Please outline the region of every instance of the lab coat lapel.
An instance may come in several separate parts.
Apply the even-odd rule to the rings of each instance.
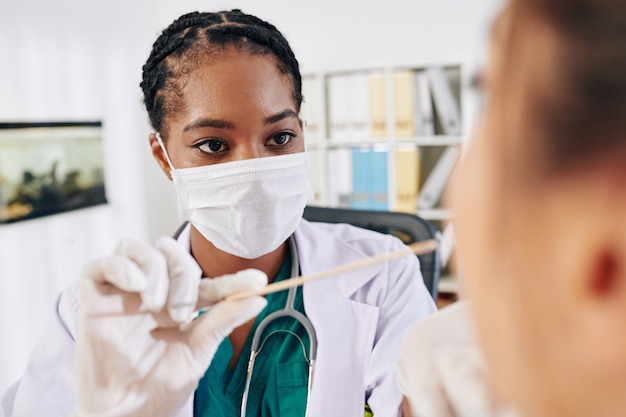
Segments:
[[[357,250],[347,242],[314,227],[304,219],[295,234],[299,255],[301,274],[307,275],[323,271],[367,258],[369,256]],[[326,285],[331,286],[338,289],[343,296],[349,297],[379,273],[382,268],[380,264],[376,264],[324,279]]]
[[[357,301],[352,298],[356,291],[367,285],[380,270],[381,266],[377,265],[309,283],[304,286],[304,303],[306,313],[315,328],[318,341],[318,353],[315,369],[313,386],[309,406],[311,416],[321,416],[362,417],[365,398],[364,375],[374,341],[378,316],[378,307]],[[296,234],[302,275],[306,275],[322,271],[364,258],[364,254],[357,251],[343,240],[327,234],[303,221]]]

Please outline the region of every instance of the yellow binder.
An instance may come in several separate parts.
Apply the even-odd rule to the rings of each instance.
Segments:
[[[386,84],[385,74],[382,72],[371,72],[369,76],[370,108],[371,116],[371,126],[372,138],[383,138],[387,137],[387,123]]]
[[[394,105],[396,137],[403,138],[415,136],[415,76],[413,71],[407,70],[400,70],[395,72],[393,76],[394,82]]]
[[[396,182],[396,210],[404,212],[416,213],[416,201],[418,196],[419,186],[420,164],[420,157],[419,148],[415,145],[407,144],[405,145],[399,145],[395,152],[396,162],[396,170],[395,174]]]

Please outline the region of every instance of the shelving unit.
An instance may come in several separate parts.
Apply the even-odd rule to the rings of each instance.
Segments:
[[[305,134],[311,161],[311,180],[315,193],[315,205],[412,212],[432,222],[446,239],[455,239],[449,228],[450,213],[440,206],[439,200],[463,139],[461,128],[461,65],[430,65],[426,66],[359,69],[348,71],[307,74],[303,75],[303,97],[302,116],[306,123]],[[454,281],[444,263],[444,277],[441,291],[454,292]],[[448,241],[444,246],[452,248]],[[447,252],[444,262],[450,257]]]

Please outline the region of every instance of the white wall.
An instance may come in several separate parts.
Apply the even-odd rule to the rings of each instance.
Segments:
[[[86,261],[109,253],[122,235],[147,238],[148,222],[146,218],[144,164],[143,154],[147,152],[147,128],[139,94],[140,69],[155,34],[152,3],[148,0],[128,2],[121,0],[93,1],[67,0],[3,1],[0,8],[0,121],[31,121],[102,120],[104,127],[104,144],[108,205],[7,225],[0,225],[0,391],[21,374],[29,353],[52,314],[54,298],[61,289],[77,279]]]
[[[170,1],[166,0],[24,0],[1,3],[0,10],[0,121],[103,120],[104,139],[108,205],[0,227],[0,392],[21,374],[29,352],[49,319],[56,293],[79,276],[82,266],[90,259],[110,253],[116,241],[126,235],[153,240],[162,234],[171,234],[178,224],[175,197],[171,185],[152,160],[147,145],[148,124],[142,107],[139,86],[141,67],[158,32],[183,12],[237,7],[275,23],[292,44],[304,72],[399,65],[419,65],[433,63],[460,63],[474,69],[488,22],[503,0],[390,0],[377,2],[324,0],[309,1],[205,0]],[[471,104],[464,111],[471,114]]]

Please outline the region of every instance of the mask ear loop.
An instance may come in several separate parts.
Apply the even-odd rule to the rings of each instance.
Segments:
[[[171,171],[175,171],[172,163],[167,152],[160,134],[159,132],[155,132],[155,135],[160,146],[164,154]]]
[[[160,146],[165,156],[167,162],[170,168],[170,173],[176,189],[178,204],[178,217],[180,221],[187,221],[190,219],[189,202],[189,198],[187,190],[179,171],[174,168],[165,147],[159,132],[155,132],[155,135]]]
[[[309,191],[310,189],[307,203],[314,202],[315,198],[315,194],[310,184],[311,158],[308,147],[307,132],[308,128],[308,124],[306,119],[301,118],[303,136],[304,148],[304,153],[307,155],[306,160],[306,171],[309,178],[308,183]]]
[[[303,140],[304,144],[305,152],[308,152],[308,148],[307,143],[308,145],[307,136],[307,126],[308,124],[306,120],[301,118],[303,136]]]
[[[306,170],[308,179],[307,182],[309,190],[309,194],[307,202],[308,203],[314,202],[315,198],[315,194],[310,183],[310,176],[309,178],[311,167],[311,159],[308,147],[307,134],[307,121],[301,118],[303,135],[304,148],[304,152],[306,155]]]

